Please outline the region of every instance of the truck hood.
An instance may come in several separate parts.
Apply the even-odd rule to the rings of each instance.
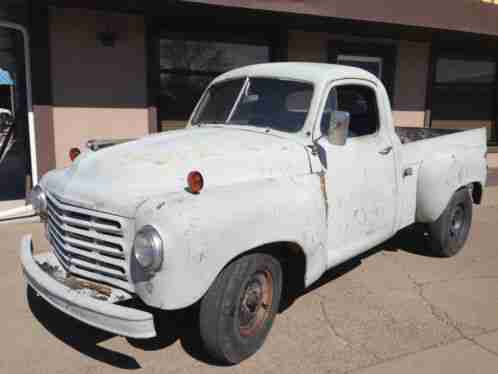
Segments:
[[[189,172],[195,170],[201,172],[204,178],[204,193],[215,187],[259,179],[300,175],[310,172],[307,153],[303,145],[292,140],[275,135],[236,127],[221,126],[184,129],[146,137],[138,140],[118,145],[95,152],[85,152],[68,168],[50,172],[42,179],[41,186],[65,201],[87,208],[133,218],[138,207],[148,199],[172,192],[184,191],[186,187],[186,179]]]

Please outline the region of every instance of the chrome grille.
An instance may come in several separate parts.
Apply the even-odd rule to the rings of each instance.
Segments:
[[[120,287],[132,291],[128,278],[126,255],[126,243],[128,242],[126,237],[125,220],[120,217],[93,211],[68,204],[59,199],[52,194],[47,194],[48,208],[48,214],[47,235],[54,249],[54,253],[68,272],[73,274]]]

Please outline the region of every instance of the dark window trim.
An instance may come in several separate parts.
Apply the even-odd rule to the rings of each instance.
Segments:
[[[383,67],[383,75],[382,80],[385,86],[391,102],[394,96],[395,78],[396,75],[398,48],[396,44],[387,44],[367,42],[346,42],[335,40],[330,40],[328,48],[328,61],[331,63],[336,63],[338,56],[342,54],[349,55],[357,55],[371,57],[380,57],[384,60]]]
[[[455,82],[443,82],[445,83],[434,82],[434,86],[445,87],[457,87],[455,86],[464,87],[468,87],[472,88],[473,87],[490,86],[494,84],[494,82],[484,83],[475,82],[471,83],[465,82],[461,83]]]
[[[368,134],[357,136],[353,138],[358,139],[362,139],[366,137],[379,136],[381,128],[381,120],[382,122],[380,111],[379,102],[376,91],[373,88],[366,84],[362,84],[361,82],[357,82],[353,83],[339,84],[332,86],[328,93],[327,100],[328,102],[328,98],[333,91],[335,91],[336,99],[338,106],[339,111],[339,95],[337,90],[343,88],[349,89],[348,88],[360,87],[369,90],[372,95],[374,101],[376,122],[376,128],[375,132]],[[321,120],[323,119],[324,111],[323,109],[321,115]]]
[[[175,69],[161,68],[159,73],[165,73],[181,75],[190,76],[190,75],[205,76],[216,76],[221,74],[224,72],[208,71],[197,70],[179,69]]]
[[[174,28],[170,28],[166,30],[161,30],[159,34],[159,39],[180,40],[193,41],[214,42],[234,44],[242,44],[258,46],[270,46],[273,38],[267,35],[272,35],[265,32],[249,32],[241,33],[237,32],[229,33],[225,30],[230,29],[228,26],[224,31],[205,31],[207,32],[193,31],[177,30]]]

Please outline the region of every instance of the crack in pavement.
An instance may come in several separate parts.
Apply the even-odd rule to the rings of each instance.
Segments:
[[[342,341],[344,345],[351,346],[351,348],[353,344],[339,333],[335,328],[326,311],[326,308],[324,303],[323,300],[320,300],[320,305],[322,314],[325,321],[329,330],[332,334],[333,335]]]
[[[406,273],[406,275],[409,280],[415,287],[419,296],[423,301],[426,306],[430,309],[431,313],[437,320],[453,329],[460,337],[468,340],[471,338],[464,334],[457,321],[453,320],[448,313],[442,310],[432,303],[426,296],[424,292],[426,287],[431,285],[462,281],[468,281],[484,279],[498,280],[498,276],[480,276],[448,279],[420,282],[408,271],[404,268],[405,267],[393,258],[388,257],[391,263],[402,268]],[[489,330],[480,326],[474,326],[466,324],[469,327],[481,331],[482,335]]]
[[[332,335],[333,335],[342,341],[345,346],[349,346],[352,350],[353,349],[357,348],[372,356],[376,361],[382,361],[382,358],[380,357],[374,352],[367,348],[364,344],[360,343],[355,344],[347,338],[338,332],[329,316],[328,316],[323,296],[320,299],[320,305],[323,317],[324,318],[328,328]]]
[[[448,313],[442,310],[436,306],[428,299],[424,293],[424,286],[430,285],[434,282],[419,283],[410,273],[407,273],[407,276],[417,289],[420,297],[429,308],[433,316],[438,320],[446,325],[450,327],[457,333],[461,340],[466,340],[474,344],[489,353],[497,357],[498,357],[498,352],[496,352],[483,345],[476,340],[476,338],[470,336],[464,333],[458,322],[451,318]],[[478,336],[486,335],[492,332],[480,326],[470,326],[470,327],[478,329],[484,332]],[[494,277],[494,279],[498,279],[498,277]],[[481,279],[480,277],[477,278]]]
[[[345,372],[344,374],[353,374],[366,369],[377,366],[397,360],[401,358],[408,357],[420,353],[429,351],[433,349],[450,345],[458,342],[464,340],[469,340],[464,338],[457,338],[449,341],[445,343],[437,343],[424,348],[417,351],[404,353],[397,356],[386,359],[380,360],[382,361],[375,364],[361,367]],[[485,347],[481,344],[477,342],[471,341],[473,343],[490,353],[498,357],[498,353]],[[494,329],[486,332],[475,337],[476,338],[498,332],[498,329]]]

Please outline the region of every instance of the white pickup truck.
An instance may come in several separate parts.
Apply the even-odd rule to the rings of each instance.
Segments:
[[[389,99],[381,82],[365,70],[337,65],[302,63],[276,63],[245,67],[223,74],[212,82],[196,106],[186,129],[150,136],[79,155],[68,169],[50,171],[33,190],[30,201],[46,224],[52,251],[34,255],[31,236],[23,237],[20,256],[26,280],[34,290],[56,308],[97,328],[133,338],[149,338],[156,335],[152,313],[120,305],[120,301],[138,297],[148,306],[168,311],[198,305],[200,336],[209,354],[226,363],[237,363],[253,354],[263,343],[278,311],[283,287],[297,280],[305,287],[318,280],[325,271],[372,248],[415,222],[427,224],[433,254],[452,257],[464,246],[471,224],[473,203],[480,204],[486,177],[486,129],[464,131],[399,128],[394,126]]]

